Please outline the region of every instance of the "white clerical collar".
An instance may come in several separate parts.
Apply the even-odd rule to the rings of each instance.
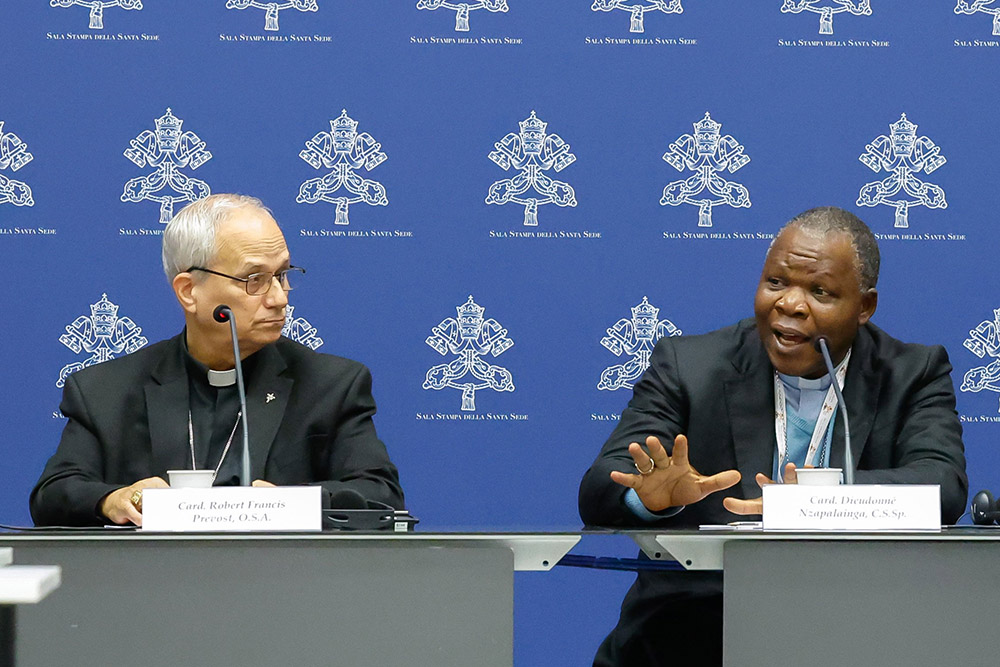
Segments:
[[[831,384],[831,377],[829,373],[819,378],[813,379],[783,374],[778,372],[778,376],[785,385],[791,388],[796,388],[802,391],[813,391],[826,390]],[[844,359],[839,363],[835,369],[837,372],[844,365],[849,357],[849,355],[845,355]]]
[[[230,386],[236,383],[236,371],[234,367],[233,369],[218,371],[209,369],[207,372],[207,378],[210,385],[214,387],[223,387]]]

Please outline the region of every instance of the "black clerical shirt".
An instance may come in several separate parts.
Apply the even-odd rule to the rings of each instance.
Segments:
[[[184,350],[185,364],[188,376],[190,410],[193,429],[195,464],[199,470],[218,470],[214,486],[240,485],[243,439],[243,426],[241,421],[237,424],[240,407],[238,391],[234,376],[233,383],[227,386],[213,386],[208,379],[209,368],[193,358],[188,351],[185,340]],[[242,361],[244,379],[247,383],[255,365],[255,354]],[[232,441],[226,453],[226,444],[232,436]],[[188,446],[188,465],[190,465],[190,446]]]

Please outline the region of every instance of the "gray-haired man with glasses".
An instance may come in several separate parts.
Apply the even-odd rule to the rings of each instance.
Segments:
[[[320,484],[330,495],[349,488],[368,499],[403,508],[403,497],[396,471],[372,424],[375,411],[369,370],[355,361],[316,352],[282,337],[289,292],[306,271],[292,264],[281,229],[259,199],[220,193],[187,205],[167,226],[163,240],[163,266],[186,319],[182,334],[117,359],[76,372],[67,378],[61,410],[68,419],[61,441],[31,495],[30,510],[38,525],[141,524],[142,488],[166,487],[165,474],[168,469],[212,469],[217,485],[240,483],[239,444],[243,438],[230,328],[214,320],[214,310],[223,303],[231,308],[236,324],[246,389],[253,485]]]

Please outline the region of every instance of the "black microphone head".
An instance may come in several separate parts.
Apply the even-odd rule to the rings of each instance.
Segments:
[[[816,351],[822,353],[822,345],[826,345],[829,349],[829,339],[824,335],[820,335],[814,338],[813,346]]]
[[[345,488],[332,493],[330,499],[330,508],[336,510],[361,509],[368,509],[368,504],[364,496],[355,490]]]
[[[996,504],[990,490],[982,490],[975,494],[970,505],[970,512],[973,523],[977,525],[990,525],[995,523],[998,516]]]
[[[231,315],[231,308],[227,305],[219,305],[213,312],[213,317],[217,322],[222,323],[229,322]]]

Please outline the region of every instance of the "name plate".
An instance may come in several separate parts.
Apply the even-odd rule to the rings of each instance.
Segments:
[[[183,532],[299,531],[321,531],[321,486],[307,486],[264,488],[238,486],[233,487],[144,489],[142,502],[144,531]]]
[[[774,484],[763,487],[763,530],[844,531],[909,531],[916,530],[941,531],[940,505],[940,487],[936,485],[850,485],[812,486],[789,484]]]

